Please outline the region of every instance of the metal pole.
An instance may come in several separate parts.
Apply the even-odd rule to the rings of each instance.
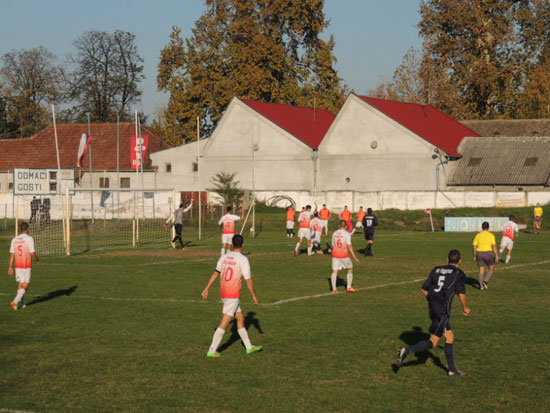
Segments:
[[[139,118],[138,119],[138,128],[139,138],[140,158],[141,176],[142,198],[142,219],[145,219],[145,211],[144,198],[145,200],[143,188],[144,189],[143,157],[142,147],[142,143],[141,126]]]
[[[88,149],[89,155],[89,161],[90,181],[90,188],[93,188],[92,165],[92,143],[90,140]],[[94,211],[93,196],[93,192],[94,191],[90,192],[91,200],[91,207],[92,225],[94,222]],[[88,138],[91,134],[90,119],[90,115],[91,114],[87,113],[88,131]]]
[[[252,223],[251,232],[253,239],[255,236],[255,153],[254,140],[254,136],[253,133],[251,137],[252,147],[252,194],[253,198],[252,211]]]
[[[200,177],[200,164],[199,166],[200,158],[200,120],[197,115],[197,176],[198,198],[198,205],[199,209],[198,216],[198,225],[199,223],[198,232],[198,237],[200,241],[202,238],[202,230],[201,226],[202,214],[202,202],[201,198]]]
[[[119,116],[117,113],[117,186],[120,190],[120,169],[119,165],[120,151],[120,143],[119,120]],[[117,210],[119,209],[120,205],[120,191],[117,191]],[[114,202],[114,197],[113,199],[113,204]]]

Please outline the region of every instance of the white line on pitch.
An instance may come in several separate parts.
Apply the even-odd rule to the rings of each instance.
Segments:
[[[34,412],[23,410],[17,410],[4,408],[0,408],[0,413],[34,413]]]

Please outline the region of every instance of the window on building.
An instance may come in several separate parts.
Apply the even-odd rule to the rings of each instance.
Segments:
[[[538,161],[538,157],[527,157],[524,162],[524,166],[536,166],[536,165]]]
[[[56,192],[57,190],[57,183],[55,182],[50,182],[49,187],[50,185],[50,192]]]
[[[49,172],[50,180],[56,180],[57,178],[57,172],[53,171],[51,171]]]
[[[11,182],[9,183],[8,184],[8,189],[11,190],[13,189],[13,183]]]
[[[130,178],[120,178],[120,187],[123,188],[130,188]]]
[[[478,157],[471,157],[468,163],[468,167],[472,167],[477,166],[481,164],[482,158]]]
[[[197,172],[198,170],[198,164],[197,162],[193,162],[192,165],[192,170],[193,172]]]
[[[171,163],[166,163],[166,172],[168,172],[168,173],[172,171],[172,168]]]
[[[109,178],[105,177],[101,177],[100,180],[100,188],[109,188]]]

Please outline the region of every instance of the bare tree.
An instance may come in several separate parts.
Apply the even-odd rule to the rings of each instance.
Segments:
[[[123,119],[130,117],[127,106],[140,101],[142,91],[139,87],[139,83],[144,79],[142,60],[138,53],[134,34],[117,30],[112,34],[101,31],[90,31],[75,40],[74,45],[77,51],[68,57],[69,63],[73,66],[70,78],[70,95],[77,103],[77,108],[82,112],[90,112],[92,120],[103,122],[113,121],[117,114]]]

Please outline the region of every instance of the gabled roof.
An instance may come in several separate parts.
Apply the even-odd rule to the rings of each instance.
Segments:
[[[502,136],[512,137],[523,136],[550,136],[550,119],[509,119],[507,120],[474,120],[462,121],[462,123],[476,132],[481,136],[489,136],[493,137]]]
[[[267,103],[244,99],[238,99],[241,101],[313,149],[316,150],[324,137],[335,118],[334,114],[325,109],[295,106],[275,103]]]
[[[548,186],[550,182],[550,137],[480,137],[476,138],[465,138],[460,145],[459,149],[463,156],[456,164],[448,180],[448,185],[541,185]]]
[[[13,169],[15,167],[40,168],[57,168],[57,160],[53,125],[50,125],[31,138],[17,139],[6,139],[0,140],[0,170],[4,171]],[[117,164],[117,123],[103,123],[101,124],[91,124],[92,146],[92,165],[94,170],[116,170]],[[89,155],[84,156],[82,168],[77,168],[77,154],[82,133],[88,133],[88,124],[58,124],[57,129],[60,163],[61,168],[89,169]],[[135,133],[135,125],[130,123],[120,123],[120,170],[131,170],[131,138]],[[171,147],[146,129],[141,127],[141,135],[149,135],[149,143],[148,154]],[[145,169],[150,169],[150,160],[146,159]]]
[[[414,133],[452,156],[461,156],[457,148],[464,137],[468,136],[473,137],[479,137],[477,133],[430,105],[424,105],[385,100],[363,96],[357,96],[361,99]]]

